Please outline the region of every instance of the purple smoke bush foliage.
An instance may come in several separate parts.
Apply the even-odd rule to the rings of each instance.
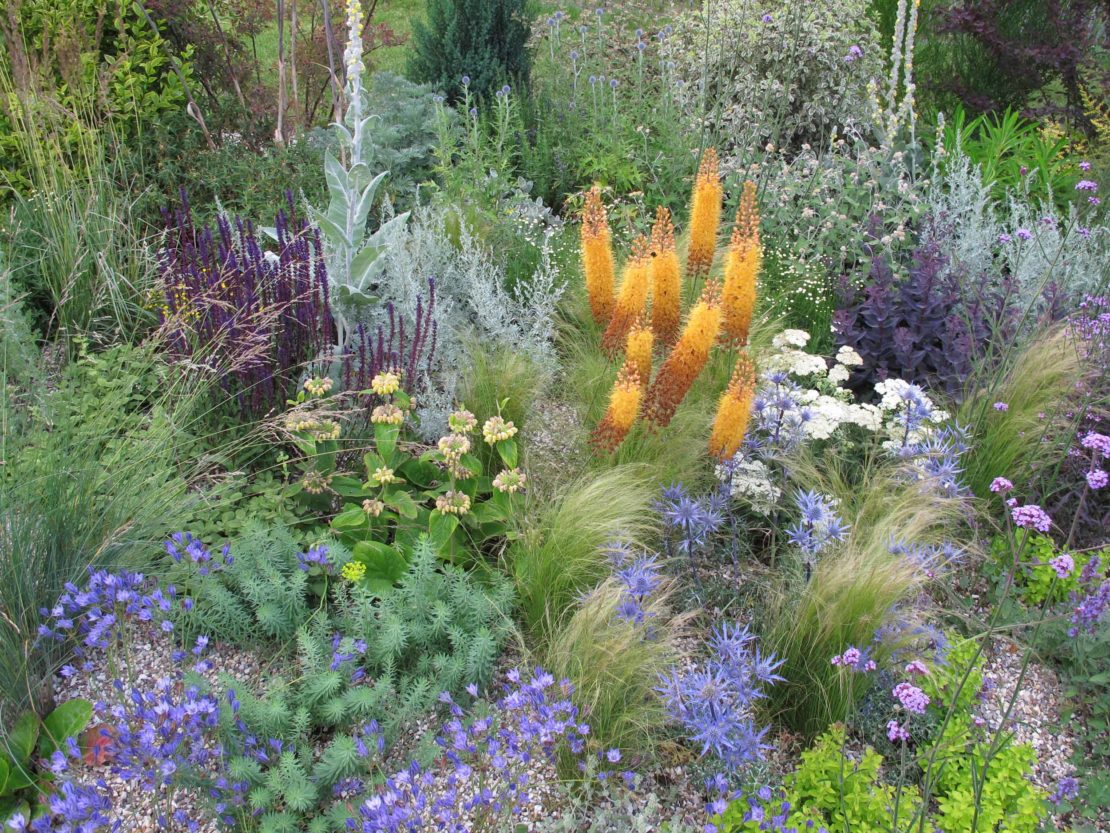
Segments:
[[[960,397],[970,372],[991,352],[1004,348],[998,334],[1010,332],[1017,319],[1016,286],[1008,279],[995,279],[988,274],[970,275],[944,253],[941,242],[935,238],[913,250],[910,263],[904,267],[870,244],[866,247],[872,259],[869,274],[859,289],[846,276],[842,279],[839,307],[833,318],[838,346],[854,347],[864,361],[853,373],[849,385],[859,393],[867,392],[878,382],[891,377],[938,388],[953,397]]]
[[[232,397],[240,410],[257,417],[283,405],[307,364],[322,357],[334,343],[335,327],[330,309],[328,281],[318,232],[295,214],[291,195],[287,195],[289,208],[278,213],[275,224],[277,251],[266,251],[252,223],[220,217],[214,228],[196,226],[184,193],[180,208],[164,211],[165,243],[160,253],[165,298],[162,312],[170,348],[180,357],[208,365],[218,372],[223,392]]]
[[[763,688],[783,679],[776,672],[782,663],[772,655],[761,655],[755,637],[746,627],[721,622],[714,629],[708,645],[709,656],[693,668],[675,668],[661,677],[659,689],[672,719],[682,726],[689,739],[701,748],[701,755],[712,754],[730,769],[734,770],[748,763],[761,759],[767,746],[764,742],[767,727],[757,727],[752,716],[754,703],[764,696]]]

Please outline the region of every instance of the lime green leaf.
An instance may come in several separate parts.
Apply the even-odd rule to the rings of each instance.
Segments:
[[[366,528],[368,523],[368,517],[361,507],[348,504],[345,506],[344,510],[334,517],[331,522],[331,527],[338,531],[347,532]]]
[[[385,466],[389,466],[394,454],[400,431],[400,426],[383,423],[375,423],[374,428],[377,452],[385,462]]]
[[[496,444],[496,448],[500,457],[508,468],[515,468],[518,463],[518,448],[514,439],[501,440]]]
[[[376,541],[365,541],[355,545],[352,552],[353,558],[366,565],[366,572],[363,580],[370,590],[380,595],[388,593],[407,571],[408,564],[396,548]]]
[[[399,489],[386,494],[383,498],[384,502],[396,511],[403,517],[410,519],[416,519],[418,512],[418,508],[416,503],[408,492]]]
[[[7,737],[5,750],[14,761],[26,764],[30,760],[40,733],[41,722],[37,715],[29,711],[18,719]]]
[[[438,552],[442,552],[447,548],[453,534],[460,524],[457,516],[436,511],[430,514],[429,523],[429,539],[433,546]]]
[[[83,699],[73,699],[61,704],[43,720],[44,733],[39,737],[39,749],[42,756],[47,757],[64,743],[67,738],[72,737],[78,738],[82,732],[88,725],[92,717],[93,709],[92,703]]]

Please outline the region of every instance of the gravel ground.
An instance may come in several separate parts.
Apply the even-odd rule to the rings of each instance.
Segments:
[[[72,769],[78,780],[92,781],[103,779],[112,797],[112,819],[121,821],[121,831],[133,833],[149,833],[166,830],[158,824],[159,816],[181,810],[190,818],[199,821],[198,833],[215,833],[224,829],[209,817],[204,801],[196,794],[180,789],[170,795],[164,790],[151,792],[110,772],[109,767],[83,764]],[[121,678],[128,679],[130,686],[149,691],[161,679],[174,676],[178,669],[171,656],[172,642],[151,623],[132,622],[127,629],[131,639],[124,656],[117,660]],[[90,657],[93,668],[68,678],[58,677],[56,687],[58,701],[80,697],[94,702],[104,699],[112,689],[112,682],[117,675],[111,669],[107,652],[97,652]],[[215,684],[217,673],[225,672],[243,680],[257,680],[261,670],[258,658],[249,652],[222,644],[213,644],[205,655],[211,666],[202,675],[210,682]]]

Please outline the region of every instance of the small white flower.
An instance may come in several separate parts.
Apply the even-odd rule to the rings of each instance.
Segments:
[[[783,349],[789,346],[800,348],[804,348],[810,339],[810,335],[805,331],[798,329],[786,329],[774,337],[772,342],[773,346],[779,349]]]
[[[847,345],[843,345],[837,352],[836,357],[837,362],[848,367],[859,366],[863,364],[862,358],[855,349]]]
[[[828,376],[829,381],[838,385],[847,381],[850,377],[850,372],[846,366],[842,364],[837,364],[829,369]]]

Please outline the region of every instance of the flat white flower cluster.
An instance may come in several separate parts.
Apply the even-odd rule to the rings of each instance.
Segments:
[[[854,393],[842,386],[850,379],[851,369],[864,363],[857,351],[847,345],[839,348],[831,364],[824,357],[804,351],[811,334],[799,329],[785,329],[772,340],[773,353],[762,361],[761,386],[756,398],[747,442],[730,462],[717,467],[718,479],[730,483],[731,496],[748,502],[756,511],[766,514],[782,496],[782,489],[775,481],[775,459],[780,453],[803,443],[836,439],[840,431],[854,425],[868,433],[881,436],[883,448],[895,455],[926,441],[950,415],[935,405],[920,387],[895,378],[875,385],[878,404],[857,402]]]

